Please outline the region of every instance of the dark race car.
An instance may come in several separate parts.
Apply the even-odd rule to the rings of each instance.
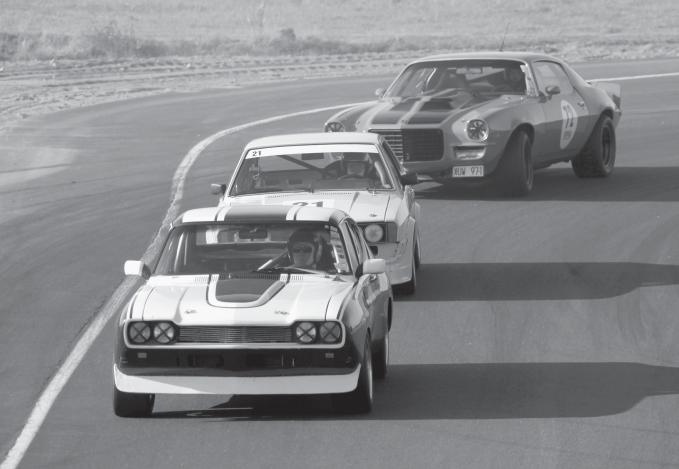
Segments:
[[[507,195],[522,195],[532,191],[534,170],[559,162],[570,162],[577,177],[607,177],[613,172],[616,150],[615,128],[621,116],[621,86],[611,83],[586,81],[566,63],[548,55],[522,52],[484,52],[425,57],[408,64],[385,91],[378,90],[379,101],[364,104],[338,112],[325,123],[327,132],[368,131],[383,135],[405,167],[440,183],[461,180],[492,178]]]

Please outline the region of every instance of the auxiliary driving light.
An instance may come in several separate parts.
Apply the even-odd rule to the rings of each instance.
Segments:
[[[153,330],[153,339],[160,344],[167,344],[173,342],[175,338],[175,328],[171,323],[167,322],[159,322],[154,325]]]
[[[321,324],[319,328],[319,333],[321,340],[325,343],[336,343],[341,341],[342,332],[339,323],[332,321],[328,321]]]
[[[146,342],[150,339],[151,333],[151,328],[147,323],[143,322],[134,322],[129,324],[128,331],[128,337],[133,343],[137,344],[141,344]]]
[[[313,323],[309,322],[301,322],[296,326],[295,330],[295,334],[296,340],[302,343],[307,344],[313,343],[316,339],[317,333],[316,327]]]

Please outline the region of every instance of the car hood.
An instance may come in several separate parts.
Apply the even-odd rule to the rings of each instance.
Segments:
[[[223,201],[222,205],[251,204],[278,205],[313,205],[338,209],[348,213],[356,222],[387,221],[393,219],[401,198],[393,191],[386,192],[380,191],[372,192],[368,191],[334,190],[329,191],[259,194],[227,198]]]
[[[337,309],[346,295],[350,293],[352,286],[350,282],[318,275],[283,275],[256,275],[238,278],[227,278],[217,275],[189,276],[155,276],[137,293],[132,306],[131,316],[136,319],[151,320],[169,320],[181,325],[288,325],[298,320],[324,320],[327,314],[329,319],[337,317]]]
[[[393,127],[399,127],[403,125],[439,125],[450,119],[456,119],[472,111],[481,116],[492,113],[499,108],[505,108],[509,105],[524,101],[525,97],[517,95],[485,96],[475,96],[465,93],[461,93],[448,99],[433,99],[429,96],[395,99],[386,99],[378,102],[372,107],[359,116],[356,123],[357,130],[365,130],[382,126]]]

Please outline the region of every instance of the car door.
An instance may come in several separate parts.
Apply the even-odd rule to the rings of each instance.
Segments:
[[[583,130],[587,125],[589,111],[583,98],[572,85],[568,76],[560,64],[556,62],[545,60],[541,60],[533,63],[538,88],[542,95],[542,107],[544,115],[544,129],[542,141],[535,142],[536,152],[545,155],[547,159],[557,160],[575,155],[584,144],[588,134]],[[558,86],[559,91],[554,94],[547,93],[548,89],[553,89]]]

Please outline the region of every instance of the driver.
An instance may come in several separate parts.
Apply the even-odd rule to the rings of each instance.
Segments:
[[[372,166],[369,155],[362,155],[358,156],[350,155],[346,155],[343,161],[345,174],[339,178],[341,179],[348,178],[369,178],[369,171]]]
[[[318,264],[321,259],[323,251],[323,240],[314,231],[306,229],[299,229],[292,234],[288,240],[287,247],[292,266],[309,269],[319,269]]]
[[[525,74],[520,68],[516,67],[512,67],[507,70],[507,82],[508,86],[511,91],[524,92],[526,91],[525,78]]]

